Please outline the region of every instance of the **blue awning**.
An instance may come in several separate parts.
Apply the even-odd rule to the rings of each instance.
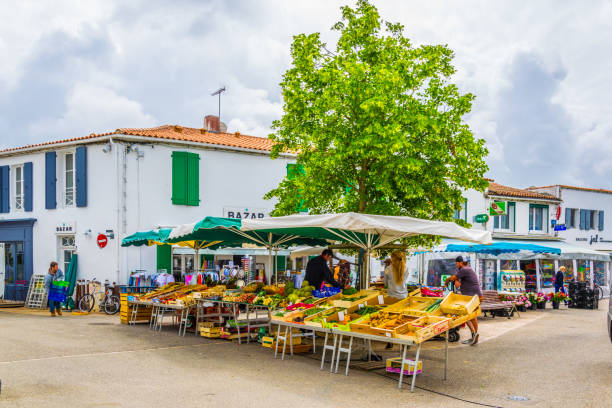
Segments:
[[[529,251],[533,253],[543,253],[560,255],[562,251],[558,248],[526,243],[504,242],[495,242],[489,245],[464,243],[466,244],[447,244],[445,251],[448,252],[456,252],[483,253],[497,255],[504,253],[517,253],[521,251]]]

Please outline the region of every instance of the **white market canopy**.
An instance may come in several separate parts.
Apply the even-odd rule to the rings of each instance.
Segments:
[[[353,213],[343,213],[339,214],[305,215],[295,215],[257,219],[246,219],[242,221],[241,231],[253,231],[292,235],[350,243],[365,250],[371,250],[390,244],[403,238],[420,235],[440,236],[483,244],[489,244],[493,242],[489,231],[464,228],[453,222],[434,221],[402,216],[390,216]]]

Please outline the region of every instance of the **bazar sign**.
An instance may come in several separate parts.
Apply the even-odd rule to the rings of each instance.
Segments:
[[[72,234],[76,232],[75,223],[73,222],[65,222],[58,225],[56,226],[55,230],[56,234]]]
[[[268,213],[267,209],[250,208],[232,207],[224,207],[223,211],[224,217],[228,218],[241,219],[253,219],[264,218]]]

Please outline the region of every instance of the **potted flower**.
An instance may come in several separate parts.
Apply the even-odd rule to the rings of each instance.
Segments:
[[[524,295],[521,294],[516,297],[515,302],[516,307],[519,312],[525,312],[531,305],[531,303],[528,298]]]
[[[546,307],[546,303],[548,300],[548,296],[541,292],[538,292],[536,296],[537,308],[540,309],[545,309]]]
[[[557,292],[552,295],[551,294],[551,299],[553,307],[553,309],[559,309],[559,305],[561,301],[566,303],[566,305],[569,298],[565,293],[561,292]]]
[[[538,303],[537,300],[537,294],[532,292],[528,292],[530,293],[527,293],[527,297],[530,304],[530,305],[526,307],[530,308],[532,310],[536,310],[537,308]]]

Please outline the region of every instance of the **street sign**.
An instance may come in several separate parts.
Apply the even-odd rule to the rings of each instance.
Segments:
[[[554,231],[563,231],[567,230],[566,225],[564,224],[558,224],[554,226]]]
[[[490,204],[490,211],[489,215],[505,215],[506,213],[506,202],[500,201],[496,201]]]
[[[478,214],[474,217],[474,221],[477,223],[485,223],[489,220],[489,216],[486,214]]]
[[[97,237],[97,243],[100,248],[104,248],[107,244],[108,243],[108,239],[106,235],[102,234],[99,234]]]

